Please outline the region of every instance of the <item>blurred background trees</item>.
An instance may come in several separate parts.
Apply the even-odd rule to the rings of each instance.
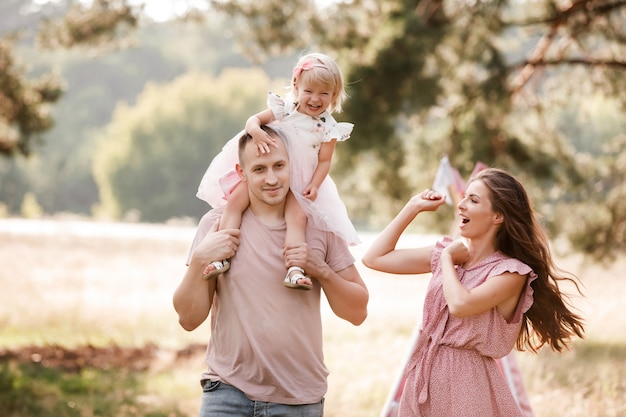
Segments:
[[[116,109],[111,122],[101,136],[94,160],[94,171],[99,190],[104,212],[115,217],[139,209],[142,216],[151,221],[166,221],[175,213],[179,216],[193,216],[207,209],[207,204],[187,192],[197,189],[199,181],[210,162],[209,155],[215,155],[220,151],[224,138],[234,137],[233,126],[242,126],[240,122],[264,107],[269,80],[264,72],[258,69],[227,69],[217,79],[198,73],[188,73],[165,85],[148,84],[133,107],[121,103]],[[238,97],[237,103],[229,104],[230,97]],[[187,191],[186,195],[182,195],[181,190]]]
[[[247,116],[265,107],[265,91],[281,89],[298,54],[315,49],[335,56],[344,72],[350,98],[338,119],[356,123],[352,138],[338,147],[332,173],[357,227],[380,229],[412,193],[431,184],[441,155],[448,155],[453,166],[467,177],[477,161],[508,169],[525,182],[553,237],[565,236],[575,249],[608,259],[626,249],[626,59],[626,0],[464,2],[428,0],[365,0],[341,1],[269,0],[199,1],[182,8],[174,20],[158,22],[148,20],[154,3],[188,5],[192,2],[149,2],[143,7],[121,0],[35,2],[7,0],[0,7],[0,153],[0,198],[9,213],[18,213],[27,192],[49,214],[68,212],[120,218],[137,211],[145,221],[164,221],[170,217],[199,216],[208,207],[193,196],[207,163],[225,142],[242,128]],[[453,208],[439,212],[441,231],[447,230]]]

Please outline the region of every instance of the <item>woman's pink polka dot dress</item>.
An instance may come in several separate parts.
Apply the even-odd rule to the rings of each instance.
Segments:
[[[427,416],[432,417],[444,416],[465,417],[523,417],[494,359],[506,356],[513,349],[521,327],[522,316],[533,304],[533,291],[530,285],[537,275],[524,263],[497,252],[466,271],[457,265],[457,272],[462,283],[468,289],[474,288],[488,279],[508,271],[530,276],[522,294],[515,315],[509,324],[495,308],[472,317],[458,318],[450,315],[443,295],[441,266],[439,261],[442,250],[453,240],[445,238],[437,244],[432,257],[432,276],[425,299],[422,326],[417,344],[406,369],[406,382],[399,408],[399,417]]]

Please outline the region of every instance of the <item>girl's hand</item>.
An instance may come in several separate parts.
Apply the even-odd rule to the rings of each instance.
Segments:
[[[469,260],[469,250],[465,244],[462,239],[457,239],[444,248],[442,252],[442,256],[449,256],[454,265],[461,265]]]
[[[257,156],[270,152],[270,145],[276,148],[278,147],[274,138],[273,138],[260,128],[253,133],[250,133],[253,139],[253,142],[257,151]]]
[[[317,197],[318,193],[318,189],[315,185],[309,184],[305,189],[303,192],[304,197],[314,202]]]

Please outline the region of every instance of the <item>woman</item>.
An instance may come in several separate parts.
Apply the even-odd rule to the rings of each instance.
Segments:
[[[503,170],[487,168],[471,179],[463,199],[457,204],[461,239],[444,238],[433,246],[411,249],[396,249],[397,240],[410,223],[420,212],[434,211],[446,201],[441,194],[427,190],[413,197],[375,241],[362,260],[367,267],[384,272],[402,274],[433,273],[425,298],[422,325],[418,341],[406,369],[406,381],[398,416],[491,416],[514,417],[521,414],[509,389],[494,360],[505,356],[515,347],[535,351],[546,344],[558,352],[569,344],[571,337],[583,337],[583,326],[581,317],[571,312],[558,286],[564,280],[576,283],[571,275],[561,272],[553,262],[546,237],[535,217],[525,190],[519,181]]]

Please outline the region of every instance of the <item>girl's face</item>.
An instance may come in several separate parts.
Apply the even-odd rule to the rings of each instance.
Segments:
[[[308,83],[303,81],[295,87],[297,98],[299,112],[313,117],[317,117],[326,110],[327,110],[331,103],[333,97],[333,93],[332,89],[329,85],[321,83]]]
[[[468,238],[474,238],[479,237],[485,234],[492,228],[498,227],[502,220],[502,216],[494,212],[491,204],[489,188],[480,180],[475,180],[470,183],[463,198],[457,205],[460,223],[459,224],[461,236]]]

